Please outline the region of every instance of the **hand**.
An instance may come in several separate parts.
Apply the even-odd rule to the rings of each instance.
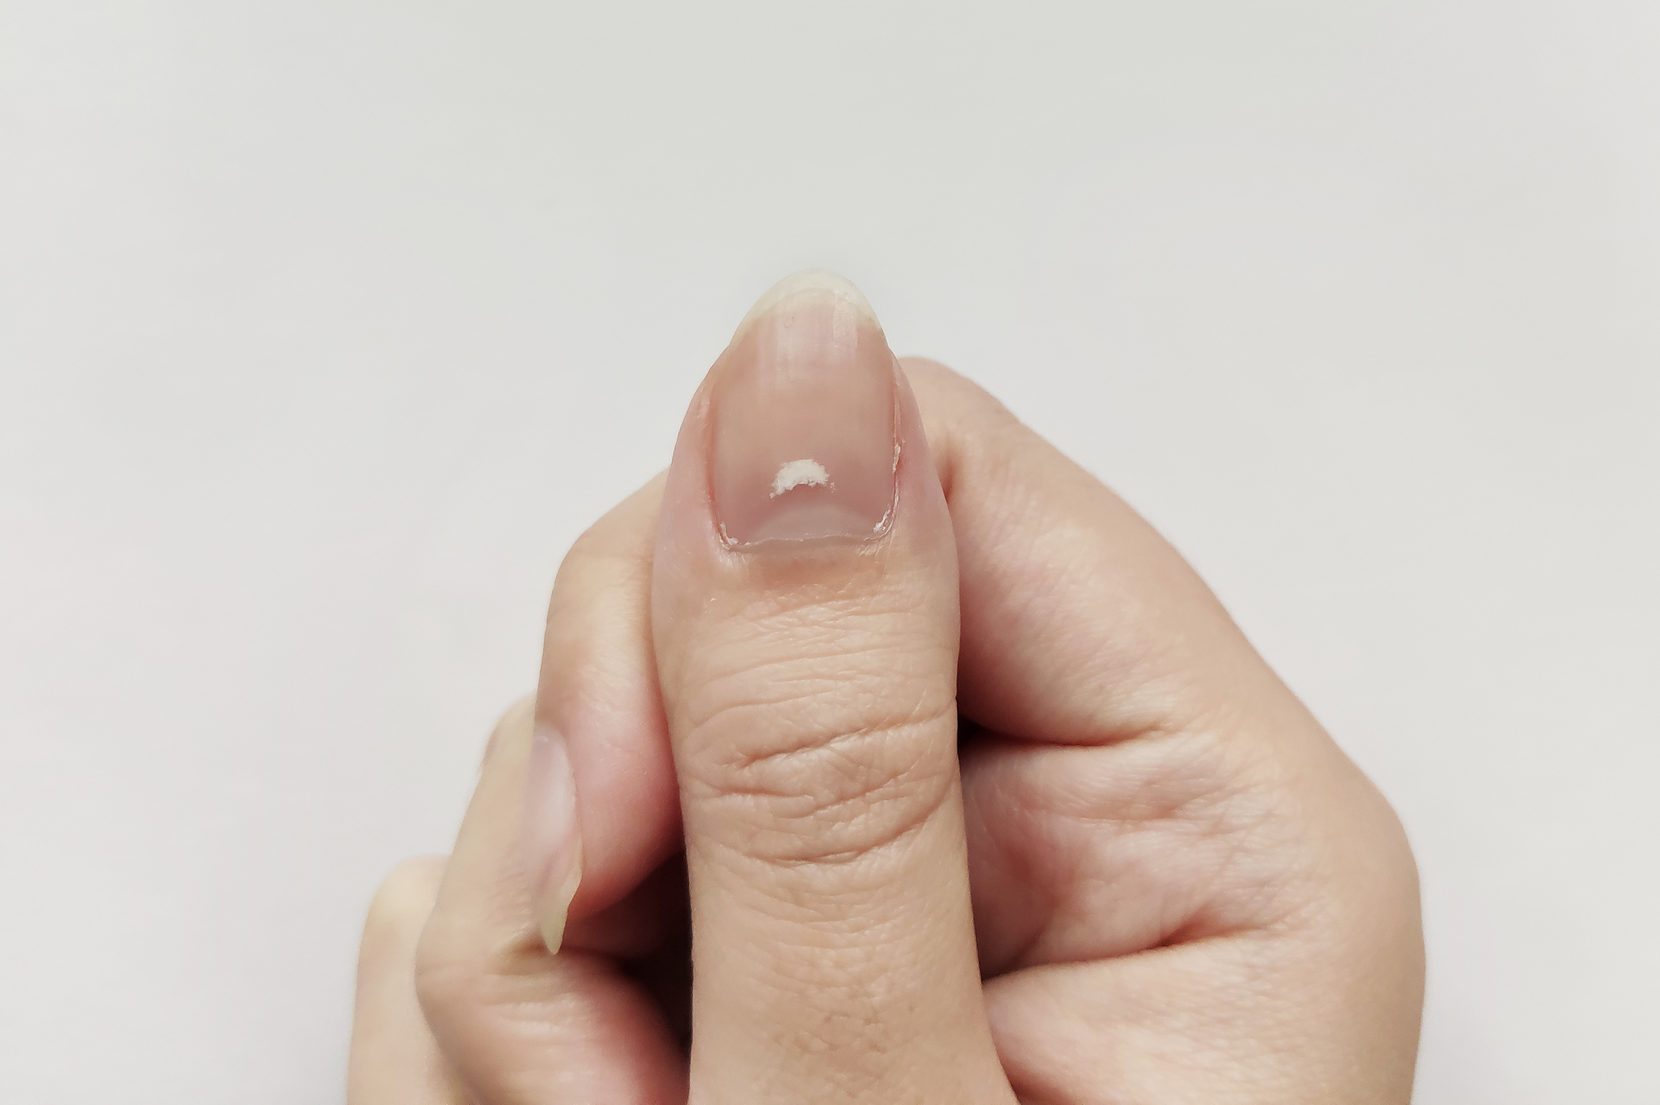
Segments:
[[[452,857],[404,868],[378,896],[365,934],[351,1077],[352,1105],[626,1105],[873,1102],[1206,1105],[1406,1102],[1410,1095],[1424,972],[1414,864],[1392,810],[1264,663],[1178,555],[1122,502],[962,378],[926,361],[897,362],[858,292],[829,277],[788,280],[755,306],[693,400],[670,469],[582,536],[554,585],[538,696],[498,727]]]

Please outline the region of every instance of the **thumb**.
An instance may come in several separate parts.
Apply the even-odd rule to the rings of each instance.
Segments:
[[[681,792],[691,889],[694,937],[692,1101],[822,1101],[1011,1102],[987,1029],[973,936],[956,754],[957,588],[953,534],[917,412],[880,328],[858,291],[837,278],[814,273],[785,280],[752,309],[692,403],[670,469],[653,573],[653,637]]]

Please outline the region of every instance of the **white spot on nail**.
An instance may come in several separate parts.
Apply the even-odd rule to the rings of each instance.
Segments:
[[[832,487],[828,473],[822,464],[810,458],[787,461],[778,470],[773,479],[769,498],[776,498],[800,486],[817,486]]]

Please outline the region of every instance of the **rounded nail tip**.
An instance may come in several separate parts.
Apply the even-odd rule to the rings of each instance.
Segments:
[[[538,930],[544,946],[549,953],[557,955],[562,945],[566,921],[566,914],[563,910],[555,913],[546,913],[539,919]]]
[[[580,877],[582,853],[574,779],[565,738],[558,728],[543,722],[532,729],[529,759],[525,766],[525,802],[521,835],[526,886],[533,914],[544,937],[562,932],[565,912],[577,888]]]
[[[544,893],[537,907],[537,929],[544,945],[551,954],[557,954],[562,946],[568,922],[570,906],[580,883],[580,872],[572,869],[561,882]]]
[[[803,297],[831,299],[879,328],[875,313],[869,302],[856,285],[841,275],[826,269],[803,269],[782,278],[759,297],[740,322],[735,332],[741,334],[757,320],[775,311],[787,302]]]

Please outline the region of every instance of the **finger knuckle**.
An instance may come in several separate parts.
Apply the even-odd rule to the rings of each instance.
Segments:
[[[414,988],[425,1018],[439,1037],[465,1048],[482,1045],[507,1024],[527,1018],[537,1022],[545,1013],[554,979],[548,968],[551,961],[531,928],[489,936],[440,912],[436,911],[421,933],[414,960]]]
[[[484,958],[468,941],[458,939],[451,928],[436,916],[422,931],[416,950],[414,971],[415,991],[424,1013],[435,1028],[448,1028],[464,1021],[467,1012],[481,1007],[484,1003],[484,982],[489,967]]]
[[[597,579],[612,583],[628,580],[644,574],[648,569],[647,559],[641,555],[643,543],[635,532],[619,532],[620,527],[617,521],[608,516],[583,530],[574,541],[562,560],[555,578],[554,603],[558,603],[561,595],[583,591]]]
[[[372,898],[366,914],[359,952],[360,969],[374,965],[383,957],[414,941],[430,913],[444,862],[441,857],[414,857],[401,861],[382,881]]]
[[[613,524],[604,522],[580,535],[562,562],[553,588],[544,635],[541,680],[544,709],[557,718],[578,713],[596,700],[616,708],[653,699],[654,686],[646,680],[652,669],[649,636],[644,632],[651,560],[610,530]]]
[[[1377,861],[1364,871],[1370,883],[1370,899],[1392,906],[1397,913],[1415,920],[1419,915],[1421,889],[1419,868],[1405,827],[1398,813],[1381,791],[1369,783],[1374,799],[1372,853]]]
[[[534,697],[527,695],[516,701],[500,714],[485,743],[481,763],[488,763],[492,757],[505,741],[511,740],[514,734],[528,728],[534,709]]]
[[[694,817],[700,817],[710,834],[753,858],[784,864],[849,862],[900,842],[933,818],[956,785],[956,719],[953,689],[935,678],[907,679],[904,662],[879,654],[839,657],[834,665],[777,659],[730,678],[709,680],[692,709],[683,781]]]

